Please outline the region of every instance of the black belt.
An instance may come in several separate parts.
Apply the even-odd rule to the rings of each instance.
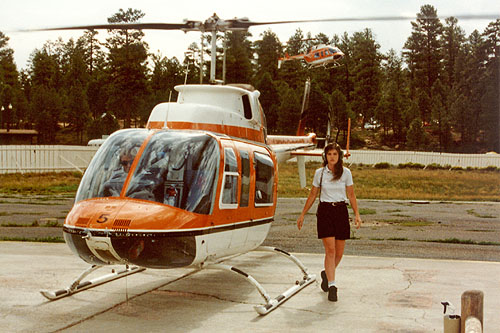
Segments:
[[[329,204],[333,206],[344,206],[348,205],[347,203],[343,201],[338,201],[340,202],[322,202],[320,203]]]

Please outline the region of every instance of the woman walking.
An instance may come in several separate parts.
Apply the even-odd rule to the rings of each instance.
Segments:
[[[349,217],[347,207],[347,200],[348,198],[355,215],[355,222],[356,228],[359,228],[362,222],[359,213],[356,198],[354,191],[352,175],[350,170],[343,166],[343,153],[339,145],[335,143],[325,146],[323,156],[323,167],[316,170],[313,181],[313,185],[302,212],[297,221],[297,226],[299,230],[302,228],[305,216],[313,204],[319,192],[320,200],[317,213],[317,226],[318,238],[322,240],[325,251],[324,269],[321,273],[322,280],[321,285],[322,290],[328,293],[328,299],[331,301],[337,301],[337,287],[335,283],[335,278],[336,268],[340,262],[344,252],[345,240],[350,238],[350,234]]]

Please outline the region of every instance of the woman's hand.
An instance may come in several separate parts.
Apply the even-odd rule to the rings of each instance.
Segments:
[[[357,229],[359,229],[361,225],[362,221],[359,215],[357,215],[355,219],[356,230]]]
[[[304,216],[302,215],[301,214],[297,220],[297,226],[300,231],[303,225],[304,220]]]

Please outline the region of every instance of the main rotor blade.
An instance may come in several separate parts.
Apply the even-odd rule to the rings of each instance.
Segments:
[[[172,23],[125,23],[111,24],[89,25],[79,26],[65,27],[49,28],[35,29],[23,30],[26,31],[47,31],[70,30],[99,30],[103,29],[106,30],[129,29],[139,30],[140,29],[165,30],[173,30],[192,29],[196,22],[189,22],[185,23],[176,24]]]
[[[173,30],[192,31],[215,31],[238,30],[246,30],[252,26],[256,26],[280,24],[301,23],[324,22],[344,22],[367,21],[395,21],[424,19],[443,19],[451,16],[426,17],[421,15],[413,16],[381,16],[332,18],[305,20],[270,21],[264,22],[254,22],[250,21],[246,18],[237,18],[226,20],[221,20],[215,15],[204,22],[196,21],[186,21],[182,23],[124,23],[108,24],[90,25],[66,27],[36,29],[22,30],[23,31],[46,31],[69,30],[97,30],[101,29],[106,30],[129,29]],[[452,16],[460,20],[496,20],[500,18],[500,15],[482,14],[468,14]]]
[[[380,16],[358,17],[346,17],[305,20],[272,21],[262,22],[253,22],[246,20],[240,20],[236,19],[232,20],[227,20],[240,27],[245,27],[264,25],[296,23],[325,22],[343,22],[366,21],[400,21],[405,20],[428,19],[444,19],[452,16],[460,20],[495,20],[500,19],[500,15],[484,14],[467,14],[463,15],[438,16],[436,17],[414,16]]]

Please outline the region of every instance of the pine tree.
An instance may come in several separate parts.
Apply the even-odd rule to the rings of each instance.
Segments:
[[[109,98],[107,102],[107,106],[111,113],[124,120],[124,127],[130,127],[132,119],[136,119],[145,111],[147,106],[145,102],[148,94],[147,87],[147,44],[141,40],[145,34],[140,30],[114,30],[111,32],[112,36],[107,39],[107,46],[109,50],[107,69],[110,75]],[[134,10],[129,8],[126,12],[122,9],[108,19],[108,23],[127,23],[136,22],[146,15],[139,10]]]
[[[355,64],[353,72],[354,80],[354,89],[351,95],[351,104],[353,111],[363,116],[364,122],[368,121],[373,117],[380,98],[380,90],[381,71],[380,66],[381,56],[378,50],[380,47],[375,41],[372,33],[370,29],[366,29],[362,32],[355,32],[352,38],[352,56]]]
[[[427,95],[428,100],[432,99],[431,91],[433,84],[439,77],[442,70],[441,61],[442,57],[440,36],[441,36],[443,27],[437,15],[437,11],[432,5],[424,5],[418,14],[416,22],[411,22],[413,30],[404,47],[407,51],[403,52],[409,68],[412,82],[412,96],[419,96],[419,91]],[[431,119],[430,103],[424,107],[422,104],[420,108],[422,112],[421,117],[424,122],[430,123]]]
[[[257,56],[257,72],[256,74],[257,78],[262,77],[268,72],[273,80],[277,79],[278,71],[278,59],[282,54],[282,49],[281,44],[276,34],[269,29],[265,31],[262,35],[262,39],[255,42],[255,49]]]
[[[22,102],[20,87],[18,77],[19,75],[14,61],[13,54],[14,53],[12,49],[8,47],[8,42],[9,38],[0,31],[0,106],[4,111],[0,113],[0,128],[5,128],[9,129],[15,126],[21,116],[20,109]]]
[[[486,92],[484,98],[485,112],[482,121],[488,144],[487,149],[500,152],[500,77],[500,19],[497,19],[495,22],[491,22],[484,31],[483,35],[485,39],[485,43],[487,59],[486,65],[485,82]]]
[[[252,61],[253,57],[253,53],[250,40],[248,38],[252,36],[249,32],[232,31],[226,33],[227,37],[226,64],[226,83],[250,83],[253,75]]]

